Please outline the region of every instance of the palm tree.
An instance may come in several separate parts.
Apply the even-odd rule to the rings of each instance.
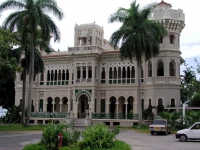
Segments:
[[[119,8],[116,12],[111,15],[108,21],[109,23],[118,22],[122,23],[121,27],[111,35],[110,42],[115,48],[119,48],[120,50],[120,54],[122,59],[127,58],[129,58],[131,62],[133,58],[135,58],[137,62],[138,76],[138,106],[139,124],[143,123],[142,122],[141,96],[141,63],[144,56],[146,61],[155,56],[158,55],[159,51],[159,47],[160,39],[167,34],[167,32],[163,26],[159,24],[152,21],[148,20],[148,18],[152,11],[155,5],[156,4],[151,4],[140,10],[139,8],[139,4],[136,4],[136,1],[134,1],[130,4],[130,8],[126,9],[124,8]]]
[[[55,0],[7,0],[0,5],[0,11],[6,10],[10,8],[12,9],[15,8],[19,10],[19,11],[14,12],[9,15],[4,22],[4,28],[8,28],[12,31],[16,30],[20,33],[21,39],[21,44],[23,48],[27,45],[26,44],[25,40],[28,35],[30,36],[30,57],[29,78],[29,90],[28,101],[27,118],[26,122],[29,123],[30,118],[30,114],[32,90],[34,71],[34,50],[36,39],[38,33],[37,30],[40,29],[41,31],[41,39],[45,41],[50,38],[50,34],[54,37],[54,41],[59,41],[60,39],[60,34],[59,30],[55,24],[52,20],[47,14],[47,13],[52,12],[52,14],[60,20],[63,18],[64,14],[59,9]]]
[[[13,50],[14,55],[19,61],[20,59],[22,50],[23,51],[25,51],[25,59],[24,57],[21,61],[21,65],[23,69],[22,76],[23,85],[22,94],[22,103],[21,110],[22,108],[21,120],[21,124],[24,125],[25,125],[25,121],[24,123],[25,117],[25,105],[26,81],[26,76],[29,72],[28,73],[28,69],[30,65],[30,52],[29,41],[29,37],[27,37],[27,46],[25,46],[23,50],[22,46],[21,46]],[[50,53],[50,52],[54,51],[50,46],[48,40],[47,42],[40,40],[39,36],[37,39],[35,48],[34,53],[34,71],[35,75],[39,73],[43,73],[44,69],[44,64],[41,55],[40,51],[42,50],[46,52],[46,53]]]

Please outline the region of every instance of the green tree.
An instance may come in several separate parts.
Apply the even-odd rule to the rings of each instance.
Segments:
[[[200,107],[200,93],[196,93],[192,98],[189,103],[189,106],[198,107]]]
[[[141,99],[141,63],[144,55],[146,61],[155,56],[158,55],[159,51],[159,46],[160,40],[163,36],[167,35],[167,31],[165,29],[161,24],[148,20],[148,17],[151,13],[155,5],[156,4],[151,4],[142,9],[139,9],[139,4],[136,4],[136,1],[134,1],[130,4],[130,8],[126,9],[127,8],[119,8],[115,13],[110,16],[109,21],[111,23],[115,22],[119,22],[123,25],[116,31],[111,35],[110,42],[114,47],[115,48],[119,48],[120,50],[120,54],[122,59],[125,58],[129,58],[131,62],[133,58],[135,58],[137,62],[138,76],[138,106],[139,124],[143,123],[142,122],[142,118]]]
[[[187,67],[187,66],[188,65],[184,64],[186,67],[186,69],[182,72],[185,74],[181,75],[181,100],[183,102],[184,102],[191,99],[194,94],[196,90],[196,88],[194,88],[194,84],[195,84],[197,80],[196,79],[196,75],[194,71],[193,71],[191,67]]]
[[[29,35],[26,39],[26,46],[22,47],[23,46],[20,46],[12,51],[15,53],[16,58],[20,59],[22,53],[24,52],[25,54],[24,58],[21,61],[21,65],[23,69],[22,76],[23,83],[22,96],[22,111],[21,124],[24,125],[25,125],[25,121],[24,123],[25,117],[25,106],[26,84],[26,76],[29,72],[28,73],[28,69],[30,65],[30,46],[29,48],[30,42],[30,38]],[[44,64],[41,55],[40,51],[45,51],[46,53],[50,53],[50,52],[54,51],[51,47],[49,43],[49,39],[48,41],[45,41],[41,40],[41,34],[39,33],[37,36],[36,42],[34,48],[34,75],[38,74],[39,73],[43,73],[44,69]],[[20,35],[18,35],[18,40],[20,40]],[[40,32],[41,31],[39,29],[38,32]]]
[[[184,118],[187,125],[190,125],[196,122],[199,122],[200,120],[200,111],[186,111],[186,113],[185,118]]]
[[[4,11],[4,10],[16,8],[18,11],[12,13],[8,16],[4,22],[4,26],[12,31],[16,30],[20,33],[21,39],[21,44],[23,47],[26,46],[26,38],[29,34],[30,38],[30,57],[29,78],[29,90],[28,99],[27,120],[27,124],[29,123],[30,117],[31,102],[32,96],[32,90],[34,71],[34,51],[35,43],[37,38],[38,30],[39,28],[41,31],[41,38],[45,41],[50,38],[51,33],[54,37],[54,41],[59,41],[60,39],[60,33],[56,25],[48,15],[47,13],[52,12],[53,15],[60,20],[63,18],[64,14],[59,9],[55,0],[7,0],[0,5],[0,11]]]
[[[16,73],[16,71],[20,72],[21,71],[21,67],[19,65],[17,60],[13,54],[12,53],[12,49],[14,45],[18,44],[14,37],[16,37],[11,32],[0,27],[0,105],[4,107],[4,108],[8,108],[11,107],[14,103],[15,98],[14,97],[14,81]]]

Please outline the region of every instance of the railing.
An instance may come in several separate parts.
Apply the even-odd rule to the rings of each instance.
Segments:
[[[118,114],[108,113],[110,114],[102,113],[93,113],[92,115],[92,119],[123,119],[134,120],[138,120],[138,114]]]
[[[30,115],[30,117],[43,118],[65,118],[70,114],[68,113],[60,113],[56,112],[52,113],[46,112],[47,113],[41,112],[31,112]]]

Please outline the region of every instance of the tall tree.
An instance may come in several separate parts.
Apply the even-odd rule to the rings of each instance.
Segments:
[[[22,51],[23,52],[25,52],[25,56],[24,57],[21,61],[21,65],[23,69],[22,76],[23,85],[22,94],[22,105],[21,124],[24,125],[25,125],[25,121],[24,123],[25,117],[25,104],[26,86],[26,76],[28,72],[28,69],[30,65],[30,51],[29,42],[30,37],[27,37],[26,40],[26,46],[24,46],[24,48],[21,46],[13,50],[13,52],[18,60],[20,59]],[[38,30],[38,36],[36,40],[34,52],[34,75],[38,74],[39,73],[43,73],[44,69],[44,64],[41,55],[40,51],[45,51],[43,52],[49,53],[53,51],[54,51],[51,47],[49,43],[49,39],[48,41],[45,41],[41,40],[40,34],[40,30]],[[20,36],[18,33],[17,38],[19,40],[20,40]]]
[[[136,1],[134,1],[130,4],[130,8],[126,9],[127,8],[119,8],[116,12],[111,15],[108,21],[109,23],[118,22],[122,23],[121,27],[111,35],[110,42],[115,48],[119,48],[120,50],[120,54],[122,59],[125,58],[129,58],[131,62],[133,58],[135,58],[137,62],[138,76],[138,97],[137,95],[138,106],[139,124],[143,123],[142,122],[142,117],[141,94],[141,64],[143,57],[144,57],[146,61],[155,56],[159,54],[159,46],[160,40],[163,36],[167,35],[167,31],[165,29],[162,25],[152,21],[148,20],[148,18],[152,11],[155,6],[155,4],[151,4],[142,9],[139,9],[139,4],[136,4]]]
[[[17,60],[13,54],[12,53],[12,49],[13,45],[19,44],[18,43],[15,39],[13,34],[9,31],[5,30],[0,27],[0,106],[4,106],[2,107],[7,108],[11,107],[14,103],[15,98],[14,97],[14,81],[16,73],[16,71],[21,71],[21,67],[19,65]]]
[[[12,31],[16,30],[20,33],[21,39],[21,43],[23,47],[26,46],[26,40],[25,40],[28,35],[30,36],[30,57],[29,78],[29,90],[28,101],[27,118],[26,123],[29,125],[32,94],[32,90],[34,71],[34,48],[36,40],[37,34],[37,30],[40,29],[41,31],[41,38],[45,41],[50,38],[50,34],[54,37],[54,41],[59,41],[60,39],[60,34],[59,30],[56,25],[48,15],[51,11],[54,16],[60,20],[62,19],[64,15],[60,9],[59,9],[55,0],[7,0],[0,5],[0,11],[16,8],[18,11],[12,13],[8,16],[4,22],[4,26]]]

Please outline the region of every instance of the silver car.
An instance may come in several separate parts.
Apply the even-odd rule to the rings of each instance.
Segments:
[[[0,109],[0,118],[4,117],[5,115],[6,117],[6,113],[9,111],[6,109]]]

